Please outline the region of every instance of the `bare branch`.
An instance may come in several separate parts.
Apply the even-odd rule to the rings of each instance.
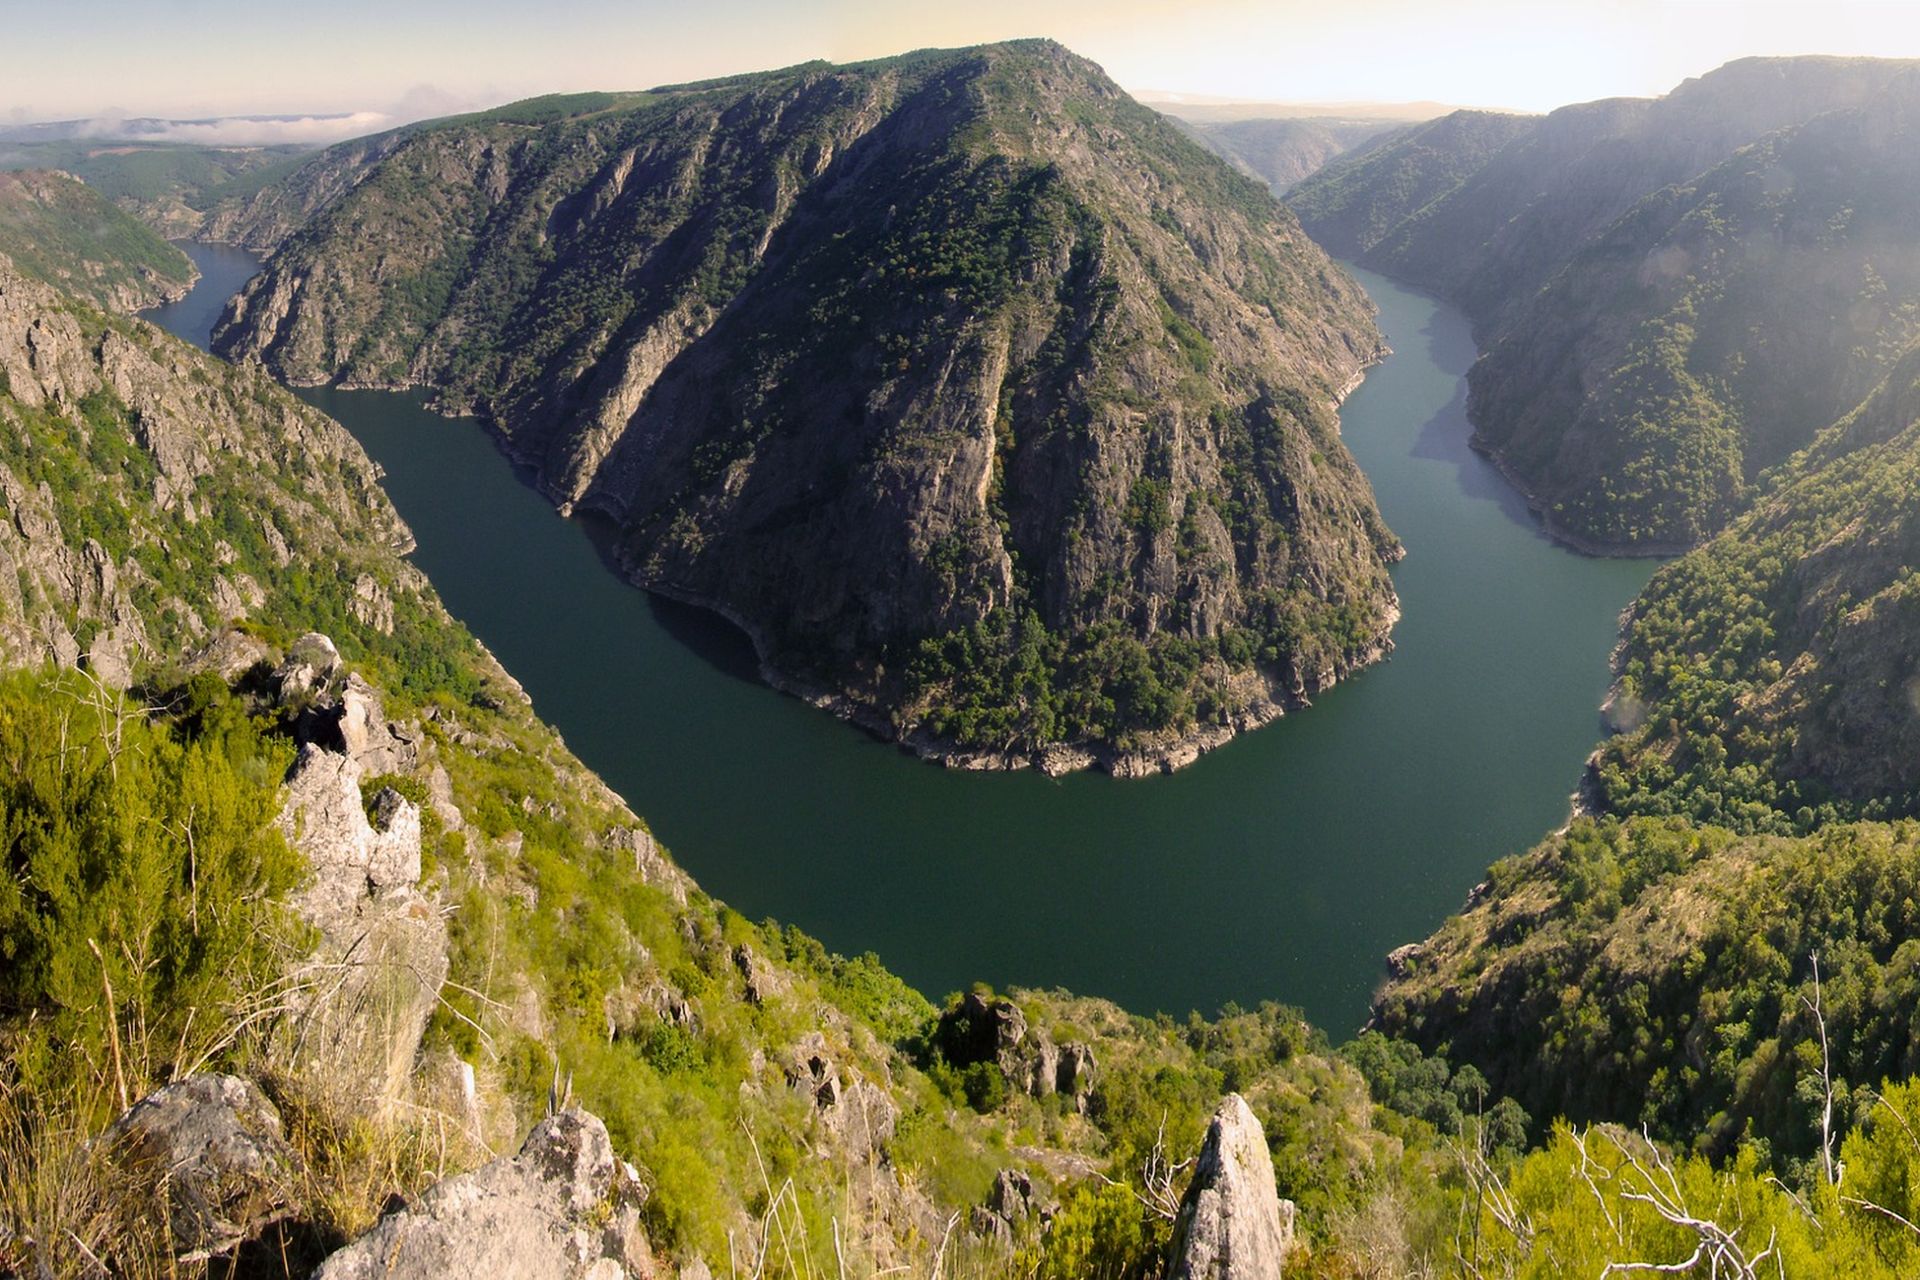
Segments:
[[[1815,995],[1810,1002],[1803,993],[1800,999],[1813,1015],[1818,1030],[1822,1056],[1821,1079],[1824,1097],[1821,1125],[1821,1149],[1824,1175],[1828,1186],[1838,1186],[1839,1177],[1833,1153],[1832,1123],[1834,1102],[1828,1032],[1823,1010],[1823,994],[1818,952],[1810,954]]]

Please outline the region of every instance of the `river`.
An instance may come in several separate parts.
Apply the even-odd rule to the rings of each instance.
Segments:
[[[386,488],[420,543],[415,558],[452,610],[497,654],[576,753],[621,792],[706,890],[747,914],[795,923],[844,954],[870,951],[935,999],[974,982],[1055,987],[1111,997],[1135,1012],[1203,1010],[1276,998],[1341,1038],[1361,1022],[1388,949],[1431,932],[1498,857],[1527,848],[1563,820],[1585,756],[1595,743],[1617,615],[1648,579],[1651,562],[1582,558],[1547,541],[1515,492],[1467,446],[1464,373],[1476,354],[1465,318],[1451,307],[1351,267],[1375,301],[1394,352],[1342,406],[1342,430],[1409,556],[1392,572],[1404,611],[1393,659],[1176,774],[1142,780],[951,772],[914,759],[759,683],[747,642],[723,621],[626,586],[606,569],[582,523],[563,519],[520,478],[477,423],[428,414],[417,395],[320,390],[302,394],[343,422],[387,471]],[[204,276],[190,297],[149,317],[202,347],[222,302],[254,271],[254,258],[232,249],[189,244]]]

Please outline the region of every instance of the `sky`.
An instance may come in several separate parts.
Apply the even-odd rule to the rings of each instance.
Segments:
[[[88,0],[84,3],[0,0],[0,124],[121,114],[193,117],[262,113],[359,113],[349,126],[294,120],[276,127],[291,137],[322,137],[559,90],[639,88],[824,58],[843,62],[915,49],[1045,34],[1092,58],[1128,89],[1241,100],[1317,102],[1437,102],[1534,110],[1605,96],[1656,94],[1738,56],[1820,53],[1920,57],[1920,0],[1169,0],[396,0]]]

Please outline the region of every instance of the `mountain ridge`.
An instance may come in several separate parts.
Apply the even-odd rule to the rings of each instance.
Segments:
[[[231,308],[215,338],[225,353],[260,356],[290,381],[386,386],[431,383],[443,408],[479,411],[558,504],[604,513],[623,528],[615,557],[638,583],[745,620],[769,667],[912,746],[951,742],[959,762],[1137,770],[1180,763],[1383,655],[1395,607],[1383,564],[1399,551],[1338,436],[1332,408],[1379,348],[1364,296],[1309,244],[1277,204],[1056,43],[1036,41],[706,82],[545,126],[446,123],[321,159],[293,181],[348,191],[315,215]],[[435,189],[432,236],[408,228],[422,204],[399,194]]]
[[[1701,543],[1742,508],[1760,475],[1857,402],[1901,348],[1898,315],[1862,319],[1864,307],[1897,308],[1908,294],[1920,229],[1911,224],[1906,158],[1920,92],[1920,64],[1896,59],[1747,58],[1686,82],[1662,98],[1601,100],[1506,124],[1504,139],[1458,115],[1393,137],[1351,162],[1337,161],[1289,195],[1311,232],[1368,265],[1442,294],[1469,312],[1485,354],[1469,376],[1475,441],[1517,483],[1554,537],[1601,554],[1668,554]]]

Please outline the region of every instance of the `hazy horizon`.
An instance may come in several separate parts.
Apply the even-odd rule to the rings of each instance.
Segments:
[[[844,63],[908,50],[1046,35],[1092,58],[1130,90],[1235,101],[1319,103],[1431,102],[1537,111],[1596,97],[1658,94],[1732,59],[1754,55],[1824,54],[1920,57],[1920,8],[1891,0],[1836,0],[1816,6],[1785,0],[1583,0],[1557,5],[1491,0],[1436,6],[1425,0],[1359,0],[1337,8],[1288,0],[1204,0],[1177,10],[1144,0],[982,0],[967,9],[845,0],[800,5],[768,0],[714,0],[696,9],[649,0],[560,0],[537,8],[507,0],[427,0],[405,7],[347,0],[324,4],[237,4],[229,0],[101,0],[80,11],[0,0],[0,17],[15,55],[0,96],[0,123],[131,117],[194,119],[260,114],[306,117],[349,114],[370,128],[554,91],[631,89],[824,59]],[[316,120],[295,120],[279,132],[321,141],[332,130]]]

